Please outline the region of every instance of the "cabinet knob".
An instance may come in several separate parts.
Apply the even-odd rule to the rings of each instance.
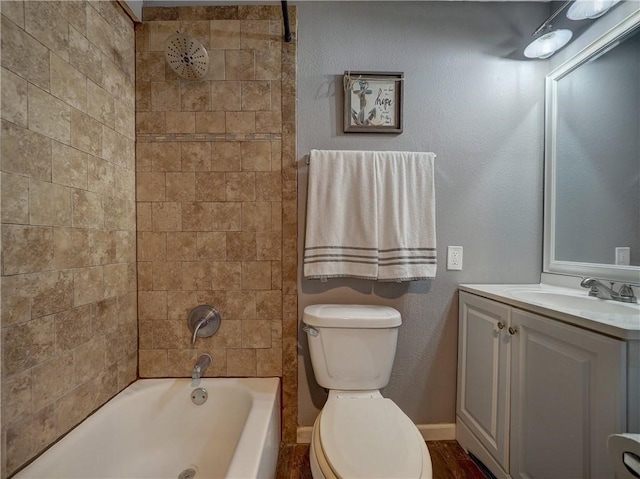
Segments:
[[[518,330],[513,327],[509,327],[508,330],[509,334],[514,335],[515,335],[517,331]]]
[[[504,330],[505,324],[501,322],[500,322],[498,322],[497,325],[498,329],[502,330],[503,328]]]

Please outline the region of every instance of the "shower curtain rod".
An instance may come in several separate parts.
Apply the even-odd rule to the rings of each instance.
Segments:
[[[288,43],[292,41],[292,36],[290,28],[288,13],[287,5],[287,1],[283,0],[281,1],[282,7],[282,11],[284,27],[284,41]]]

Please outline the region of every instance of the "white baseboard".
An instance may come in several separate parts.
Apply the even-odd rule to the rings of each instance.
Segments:
[[[417,427],[425,440],[425,441],[446,440],[451,440],[455,439],[456,435],[455,423],[444,423],[440,424],[418,424]],[[297,444],[308,444],[311,442],[312,434],[312,426],[303,426],[297,428]]]

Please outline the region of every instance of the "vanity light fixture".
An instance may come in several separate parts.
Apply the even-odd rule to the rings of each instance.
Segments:
[[[610,8],[611,8],[621,0],[575,0],[572,4],[567,13],[567,18],[574,20],[595,19],[603,15],[608,12]]]
[[[569,29],[560,29],[559,30],[551,31],[539,37],[527,46],[524,51],[524,55],[528,58],[533,58],[544,59],[548,58],[569,42],[573,34]]]

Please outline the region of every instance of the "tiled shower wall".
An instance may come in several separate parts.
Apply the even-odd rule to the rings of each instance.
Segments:
[[[2,254],[2,477],[7,477],[136,378],[137,352],[135,252],[135,200],[134,25],[115,2],[92,2],[3,1],[1,38],[2,124],[1,192]]]
[[[209,353],[214,360],[206,376],[278,376],[283,378],[284,441],[295,442],[296,416],[296,302],[296,222],[295,119],[296,43],[284,43],[281,7],[232,6],[218,7],[144,8],[143,21],[136,29],[137,230],[138,238],[139,373],[141,377],[188,377],[199,354]],[[200,80],[183,80],[174,73],[163,57],[166,40],[178,30],[198,39],[209,52],[210,66],[207,76]],[[211,338],[199,338],[193,348],[186,320],[190,310],[200,304],[209,304],[219,309],[223,318],[219,332]],[[296,20],[295,8],[289,9],[294,32]]]

